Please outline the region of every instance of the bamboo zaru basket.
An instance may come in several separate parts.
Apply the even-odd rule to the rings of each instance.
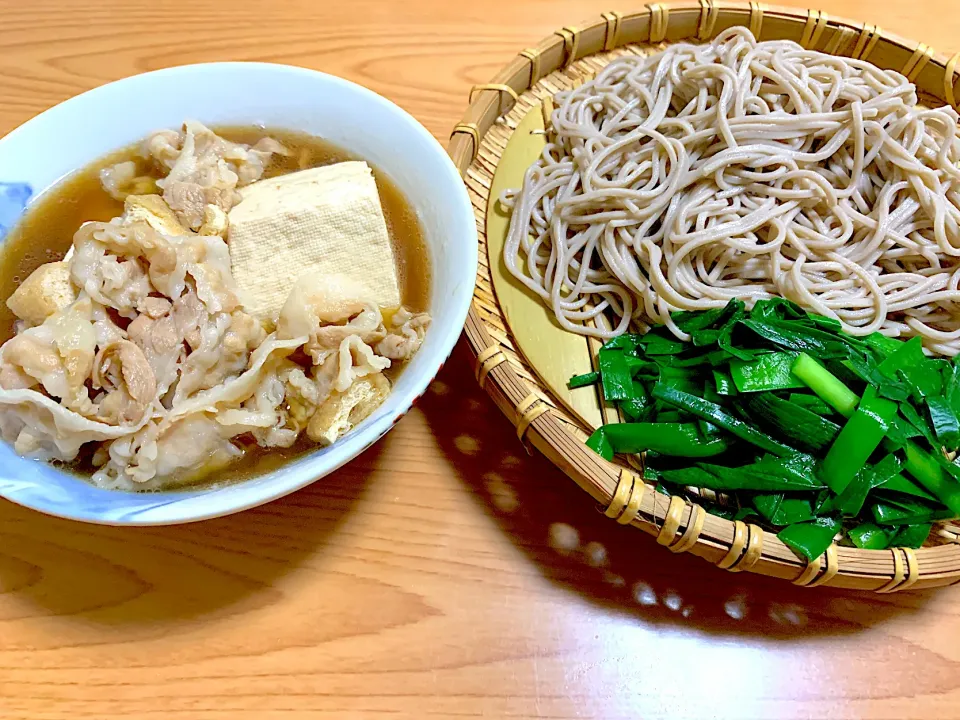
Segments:
[[[757,2],[716,4],[711,0],[650,5],[633,13],[610,12],[576,27],[564,27],[535,47],[523,51],[488,84],[473,88],[469,110],[452,133],[449,152],[462,174],[474,204],[480,239],[478,281],[465,331],[479,382],[516,427],[519,438],[542,452],[597,501],[610,519],[644,530],[672,552],[690,552],[726,570],[762,573],[809,587],[824,585],[881,592],[938,587],[960,581],[960,528],[946,523],[936,527],[923,549],[862,550],[833,544],[822,556],[809,563],[797,556],[773,535],[752,524],[720,518],[679,497],[666,498],[644,483],[636,467],[605,461],[583,444],[590,430],[554,396],[519,348],[507,317],[495,293],[491,269],[498,261],[488,253],[485,225],[491,184],[506,145],[519,122],[545,99],[595,75],[612,58],[629,53],[649,54],[678,41],[706,42],[730,26],[747,26],[759,40],[788,39],[810,49],[867,60],[882,68],[899,71],[916,84],[921,94],[957,108],[955,88],[960,53],[950,58],[936,54],[935,49],[885,33],[876,26],[829,18],[824,12],[765,7]]]

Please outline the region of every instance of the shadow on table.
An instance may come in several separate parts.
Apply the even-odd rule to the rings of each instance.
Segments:
[[[795,587],[784,581],[752,574],[721,572],[693,555],[674,555],[657,545],[653,538],[633,528],[620,526],[604,516],[586,493],[538,453],[530,457],[518,441],[513,427],[476,383],[470,371],[469,355],[461,342],[450,365],[420,405],[446,455],[465,484],[515,542],[549,579],[596,602],[653,622],[671,623],[724,633],[753,633],[782,638],[855,632],[899,614],[917,611],[934,593],[910,593],[883,595]],[[460,418],[460,432],[450,429],[450,417]]]
[[[95,526],[54,518],[0,500],[0,593],[20,602],[4,603],[0,621],[30,617],[64,616],[99,628],[139,626],[147,633],[194,619],[255,610],[279,599],[283,578],[309,560],[314,568],[325,561],[319,552],[359,499],[382,451],[382,440],[344,469],[296,493],[256,509],[226,517],[186,525],[140,528]]]

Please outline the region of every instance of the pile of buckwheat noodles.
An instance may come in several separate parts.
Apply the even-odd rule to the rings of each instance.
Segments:
[[[527,171],[521,191],[508,191],[501,200],[514,209],[504,255],[508,270],[540,296],[567,330],[607,339],[650,322],[666,323],[679,338],[687,339],[670,321],[670,311],[716,308],[735,296],[748,303],[772,296],[784,296],[813,311],[840,320],[847,331],[858,336],[877,330],[892,336],[921,335],[927,348],[949,355],[960,353],[960,138],[956,114],[950,107],[934,110],[918,107],[916,88],[901,75],[861,61],[810,51],[787,41],[759,42],[744,28],[724,32],[708,45],[678,44],[655,56],[618,58],[583,86],[557,95],[546,148],[540,160]]]

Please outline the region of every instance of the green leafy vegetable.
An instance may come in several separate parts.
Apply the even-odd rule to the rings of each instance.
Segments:
[[[878,332],[874,332],[863,339],[866,344],[877,352],[880,357],[885,358],[889,355],[897,351],[904,343],[895,339],[885,336]]]
[[[761,355],[750,361],[736,360],[730,361],[730,373],[738,391],[742,393],[751,393],[772,390],[792,389],[804,387],[803,383],[792,375],[792,367],[797,357],[797,353],[780,352]]]
[[[901,527],[897,533],[891,544],[898,547],[917,548],[921,547],[929,535],[932,528],[932,523],[919,523],[921,524],[908,525]]]
[[[653,388],[652,395],[658,399],[708,421],[749,442],[766,451],[779,456],[787,456],[793,454],[794,450],[774,440],[732,415],[716,404],[658,382]]]
[[[814,471],[815,461],[811,456],[798,454],[787,458],[779,458],[772,456],[765,456],[752,464],[736,467],[700,463],[694,466],[676,469],[664,469],[661,474],[665,480],[680,485],[698,487],[724,492],[742,490],[773,492],[820,489],[825,486],[818,480]]]
[[[791,393],[788,398],[789,402],[808,410],[822,417],[828,417],[835,414],[835,410],[815,395],[796,393]]]
[[[869,549],[880,550],[888,548],[898,533],[896,528],[884,527],[879,526],[873,523],[862,523],[848,531],[848,536],[855,546],[862,549]]]
[[[960,516],[960,483],[946,473],[937,458],[925,452],[913,442],[908,442],[904,447],[906,462],[905,467],[915,479],[919,481],[921,485],[940,500],[956,516]]]
[[[667,355],[672,355],[680,353],[687,349],[687,345],[683,341],[670,337],[654,333],[650,333],[641,337],[640,342],[648,356]]]
[[[807,560],[811,561],[823,554],[833,541],[841,526],[841,521],[837,518],[816,518],[812,521],[794,524],[785,528],[778,533],[778,538],[786,545]]]
[[[932,503],[937,503],[937,498],[916,483],[910,480],[903,475],[899,474],[895,474],[887,479],[873,486],[877,491],[883,494],[893,494],[894,497],[899,494],[908,495],[922,499]]]
[[[595,384],[599,381],[600,376],[600,372],[592,372],[572,377],[568,383],[568,388],[575,389]]]
[[[777,531],[783,542],[807,560],[821,555],[841,531],[857,548],[920,547],[936,521],[960,516],[960,464],[952,461],[960,445],[960,368],[956,363],[925,355],[920,340],[901,341],[876,333],[861,338],[846,335],[836,319],[811,315],[786,299],[758,300],[749,312],[738,299],[712,311],[675,313],[672,320],[691,339],[682,342],[661,326],[643,335],[625,334],[605,343],[597,355],[598,371],[571,378],[571,389],[600,384],[605,402],[615,407],[626,422],[604,425],[586,443],[608,460],[620,453],[646,455],[644,475],[664,493],[688,495],[713,513],[732,519],[746,519]]]
[[[782,527],[815,519],[816,513],[814,499],[808,495],[798,495],[781,493],[773,494],[759,494],[753,497],[753,505],[763,517],[773,526]]]
[[[794,375],[809,387],[826,403],[842,415],[848,417],[853,414],[859,402],[859,397],[806,353],[801,353],[795,362],[792,369]]]
[[[716,391],[719,395],[731,396],[737,394],[737,389],[729,372],[718,369],[713,369],[712,372],[714,380]]]
[[[844,426],[824,458],[822,469],[822,475],[827,485],[837,494],[841,494],[866,463],[869,458],[885,438],[891,422],[897,410],[896,403],[879,397],[864,397],[856,410]]]
[[[607,460],[612,460],[615,454],[613,448],[608,439],[605,427],[601,427],[594,432],[586,441],[586,446],[602,457]]]
[[[840,426],[793,402],[783,399],[772,393],[757,393],[744,396],[743,403],[748,415],[760,424],[765,424],[779,437],[794,446],[812,451],[824,450],[833,442],[840,432]]]
[[[945,509],[939,509],[924,503],[909,501],[889,501],[875,503],[871,509],[874,520],[878,525],[896,525],[928,523],[937,520],[947,519],[953,516],[952,511]]]
[[[697,425],[693,423],[660,423],[631,423],[609,424],[603,427],[608,442],[616,453],[637,453],[653,451],[663,455],[694,458],[711,457],[722,453],[729,449],[729,441],[720,435],[706,438],[700,433]]]
[[[615,349],[601,349],[598,353],[598,362],[605,401],[612,402],[631,398],[633,389],[632,373],[627,362],[627,357],[623,351]]]
[[[936,437],[939,443],[949,450],[956,450],[960,444],[960,422],[949,400],[942,396],[931,396],[926,398],[926,403]]]
[[[899,474],[904,465],[896,455],[890,454],[874,465],[868,465],[858,471],[853,481],[838,495],[832,501],[831,508],[848,517],[855,517],[860,513],[866,501],[868,494],[875,488],[898,477],[905,482],[909,482],[902,478]]]

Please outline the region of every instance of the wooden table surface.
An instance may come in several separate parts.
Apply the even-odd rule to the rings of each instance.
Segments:
[[[337,475],[256,511],[190,526],[153,529],[101,528],[51,519],[0,501],[0,718],[163,718],[213,720],[324,718],[544,717],[548,718],[787,717],[960,718],[960,588],[887,597],[799,589],[752,575],[723,573],[692,557],[670,555],[644,535],[606,520],[579,489],[541,458],[526,456],[510,426],[475,385],[462,347],[419,406],[389,436]],[[1,0],[0,5],[0,131],[5,132],[56,102],[110,80],[171,65],[229,59],[283,62],[320,69],[363,83],[412,112],[442,141],[463,112],[470,85],[486,81],[517,52],[555,29],[612,8],[589,0],[340,0],[231,1]],[[880,25],[947,51],[960,48],[960,15],[954,0],[830,0],[823,10]]]

